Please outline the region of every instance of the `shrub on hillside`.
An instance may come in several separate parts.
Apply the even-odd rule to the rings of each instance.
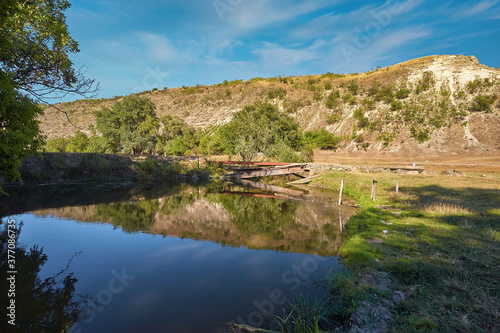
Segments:
[[[393,87],[391,86],[385,86],[379,89],[374,98],[378,101],[383,101],[387,103],[389,103],[393,100],[395,96],[393,92]]]
[[[471,111],[477,111],[492,112],[491,106],[493,105],[497,98],[496,96],[492,95],[477,95],[473,100],[471,108]]]
[[[402,88],[397,91],[396,96],[397,99],[406,99],[410,94],[411,92],[412,91],[406,88]]]
[[[348,86],[348,90],[354,95],[357,95],[359,90],[359,85],[357,83],[353,82]]]
[[[308,144],[312,144],[314,147],[322,149],[335,149],[340,141],[340,139],[333,134],[329,132],[324,129],[317,131],[308,131],[304,133],[304,141]]]
[[[275,98],[281,99],[283,100],[287,94],[287,90],[284,88],[276,88],[276,89],[269,90],[267,94],[269,99],[277,99]]]

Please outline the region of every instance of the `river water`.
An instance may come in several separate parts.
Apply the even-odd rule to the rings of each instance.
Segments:
[[[294,191],[280,194],[265,188],[260,189],[229,183],[210,183],[202,185],[182,185],[141,189],[131,185],[44,187],[9,189],[10,197],[0,198],[1,231],[10,223],[19,228],[16,257],[16,323],[31,332],[51,331],[94,332],[232,332],[227,323],[232,322],[258,327],[269,326],[273,314],[279,315],[286,300],[292,300],[298,293],[319,297],[326,293],[323,284],[326,274],[338,270],[340,266],[336,253],[341,240],[339,220],[349,212],[339,212],[332,198],[323,194]],[[2,317],[1,332],[16,331]],[[7,253],[2,253],[2,262],[5,267]],[[2,306],[9,303],[2,294]]]

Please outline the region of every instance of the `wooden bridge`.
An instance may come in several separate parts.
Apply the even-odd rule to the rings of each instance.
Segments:
[[[232,170],[234,171],[221,177],[225,180],[254,178],[290,174],[295,174],[301,178],[305,178],[297,173],[308,171],[306,169],[307,163],[287,163],[265,162],[249,162],[227,161],[211,161],[211,163],[217,163],[223,165],[238,167]]]

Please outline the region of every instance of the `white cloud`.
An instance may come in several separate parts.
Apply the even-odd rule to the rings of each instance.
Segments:
[[[251,30],[260,28],[271,24],[289,21],[306,14],[311,13],[327,6],[331,6],[333,4],[317,0],[304,2],[298,5],[292,6],[288,3],[282,1],[260,0],[255,0],[250,2],[246,2],[236,8],[232,14],[228,15],[230,23],[238,30]]]
[[[268,66],[275,66],[280,67],[287,66],[291,66],[295,65],[318,58],[319,56],[313,49],[318,46],[313,46],[308,48],[302,49],[296,49],[288,48],[272,43],[264,43],[264,47],[256,49],[253,52],[259,59],[262,64]]]
[[[475,16],[481,13],[482,13],[498,4],[500,0],[483,0],[470,7],[463,7],[453,16],[456,18],[462,18]]]
[[[198,57],[201,52],[203,52],[204,46],[195,41],[185,41],[182,46],[178,46],[171,40],[161,34],[146,32],[136,32],[134,34],[138,41],[145,47],[144,54],[147,60],[157,63],[170,63],[178,61],[181,61],[186,64],[198,61]]]

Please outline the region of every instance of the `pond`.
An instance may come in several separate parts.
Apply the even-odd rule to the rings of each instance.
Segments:
[[[321,194],[295,191],[280,194],[272,187],[253,188],[249,184],[210,183],[196,186],[184,184],[168,187],[135,188],[133,184],[94,186],[41,187],[9,189],[10,197],[0,199],[1,230],[5,230],[9,222],[20,229],[16,255],[16,323],[31,332],[70,330],[76,332],[231,332],[227,322],[263,327],[271,323],[271,314],[280,314],[285,300],[291,300],[299,293],[320,297],[326,292],[320,283],[328,272],[339,270],[340,265],[336,255],[341,239],[339,222],[350,212],[339,211],[332,198]],[[12,327],[2,319],[1,332],[8,332]],[[2,253],[2,262],[5,267],[7,253]],[[52,308],[51,317],[45,315]]]

